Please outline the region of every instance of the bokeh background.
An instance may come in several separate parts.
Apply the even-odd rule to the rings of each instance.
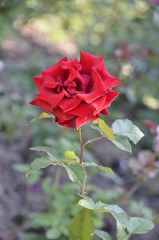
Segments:
[[[32,159],[37,155],[27,149],[32,146],[48,144],[62,151],[73,149],[78,155],[79,149],[76,130],[63,129],[49,120],[41,120],[34,124],[28,122],[34,117],[41,113],[41,110],[28,104],[34,98],[37,91],[32,77],[39,74],[43,69],[59,60],[62,56],[79,57],[81,49],[92,54],[105,57],[105,64],[112,75],[118,76],[122,83],[119,89],[120,95],[111,106],[109,117],[104,118],[110,127],[115,119],[130,118],[146,135],[137,146],[133,146],[133,156],[118,149],[110,142],[105,140],[88,146],[85,153],[87,160],[96,162],[112,168],[117,173],[114,177],[105,173],[100,173],[94,169],[90,169],[86,187],[87,193],[95,199],[110,203],[120,202],[121,206],[132,216],[143,216],[155,222],[156,226],[149,234],[134,237],[130,239],[159,240],[159,182],[157,154],[155,158],[155,165],[146,166],[155,151],[154,141],[155,137],[143,123],[145,119],[152,120],[155,124],[159,124],[159,0],[154,0],[61,0],[0,0],[0,240],[45,240],[52,239],[63,240],[68,239],[67,234],[68,224],[79,209],[76,205],[78,188],[72,186],[64,172],[60,175],[59,183],[54,182],[56,169],[52,167],[36,173],[25,179],[25,174]],[[109,215],[95,215],[95,227],[109,232],[115,240],[115,222]],[[121,200],[126,191],[131,191],[144,171],[148,172],[147,176],[125,200]],[[83,138],[99,135],[94,131],[88,125],[83,128]]]

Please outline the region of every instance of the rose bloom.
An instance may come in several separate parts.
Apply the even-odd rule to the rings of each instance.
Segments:
[[[83,125],[98,118],[103,114],[109,115],[109,113],[107,109],[116,97],[120,93],[111,89],[121,84],[117,78],[110,75],[107,70],[103,63],[104,57],[99,57],[91,55],[85,52],[81,52],[80,61],[75,58],[75,59],[68,60],[66,56],[54,65],[50,67],[46,70],[42,71],[42,76],[34,77],[35,82],[38,88],[39,92],[36,97],[31,103],[32,105],[36,105],[43,109],[46,113],[51,112],[55,117],[55,121],[59,124],[66,127],[79,129]]]

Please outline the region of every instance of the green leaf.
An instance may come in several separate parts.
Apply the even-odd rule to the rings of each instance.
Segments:
[[[105,167],[101,165],[97,167],[99,168],[99,169],[113,175],[115,175],[114,171],[112,169],[108,167]]]
[[[111,236],[106,232],[99,230],[95,230],[94,233],[95,234],[103,240],[112,240]]]
[[[154,225],[150,220],[143,218],[135,217],[131,217],[130,220],[130,222],[127,228],[129,233],[129,234],[133,235],[131,234],[142,234],[146,233],[151,230],[153,229]]]
[[[116,220],[117,222],[117,240],[127,240],[134,234],[141,234],[146,233],[151,230],[154,226],[154,225],[151,221],[144,218],[133,217],[131,218],[127,215],[125,211],[118,206],[116,205],[112,205],[104,204],[104,203],[100,201],[96,203],[90,198],[86,197],[85,197],[79,201],[78,204],[79,205],[87,209],[94,210],[96,210],[100,212],[107,212],[111,213]]]
[[[34,123],[38,120],[42,119],[46,119],[50,118],[54,119],[56,117],[54,115],[50,115],[44,112],[42,113],[37,117],[34,118],[29,122]]]
[[[154,225],[150,220],[143,218],[135,217],[131,217],[130,219],[129,217],[128,225],[126,227],[121,224],[117,223],[117,240],[129,240],[132,235],[135,234],[142,234],[146,233],[151,230],[153,229]]]
[[[83,165],[85,167],[98,167],[98,165],[96,163],[92,162],[84,162]]]
[[[126,238],[124,237],[127,237],[129,233],[128,234],[127,228],[118,222],[117,223],[117,240],[122,240]]]
[[[115,137],[112,130],[104,121],[105,120],[103,120],[99,118],[99,119],[94,120],[93,123],[94,124],[98,124],[101,131],[102,131],[103,135],[104,135],[108,138],[114,141],[115,141]]]
[[[109,167],[105,167],[101,165],[98,166],[96,163],[92,162],[84,162],[83,165],[85,167],[97,167],[98,168],[102,171],[104,171],[109,174],[115,175],[114,171],[110,168]]]
[[[116,205],[106,205],[105,210],[109,211],[113,216],[116,220],[117,221],[121,224],[125,226],[127,226],[129,219],[128,215],[126,213],[123,209]]]
[[[47,153],[48,156],[53,157],[55,153],[55,151],[52,147],[46,146],[34,146],[36,147],[31,147],[30,150],[35,151],[41,151]]]
[[[121,120],[116,120],[112,125],[112,129],[115,135],[123,136],[128,137],[135,145],[144,135],[138,127],[133,124],[130,120],[126,119],[123,120],[119,119]]]
[[[112,141],[117,147],[124,151],[128,151],[126,152],[132,153],[132,148],[130,143],[128,139],[126,138],[128,137],[120,136],[116,135],[116,141]]]
[[[67,160],[76,160],[78,163],[80,161],[77,155],[72,151],[66,151],[64,154],[64,159]]]
[[[118,222],[125,226],[127,226],[129,219],[129,218],[123,209],[116,205],[109,205],[104,203],[100,201],[96,203],[94,203],[94,202],[91,198],[85,197],[85,198],[80,200],[77,204],[85,208],[92,210],[96,210],[100,212],[110,212]]]
[[[97,130],[102,136],[103,134],[103,133],[98,126],[93,125],[92,121],[90,124],[90,126],[93,130]]]
[[[70,165],[62,164],[62,165],[66,170],[69,177],[71,181],[78,185],[78,186],[83,187],[85,186],[86,176],[85,170],[84,170],[83,166],[79,165],[80,164],[76,165]]]
[[[75,216],[71,223],[69,227],[69,240],[92,240],[94,229],[94,225],[92,217],[90,213],[87,209],[83,209],[77,216]]]
[[[32,163],[31,162],[30,170],[26,173],[26,177],[30,174],[42,168],[45,168],[50,165],[57,165],[58,161],[56,159],[46,156],[42,156],[44,157],[34,159]]]
[[[78,205],[80,205],[82,207],[92,210],[98,210],[96,205],[92,199],[87,197],[86,197],[83,199],[79,200]]]

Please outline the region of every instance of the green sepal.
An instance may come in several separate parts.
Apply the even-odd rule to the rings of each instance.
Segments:
[[[49,118],[53,119],[56,117],[53,115],[51,115],[47,113],[44,112],[42,113],[38,116],[34,118],[31,120],[30,121],[31,123],[35,123],[37,120],[44,119],[51,119]]]

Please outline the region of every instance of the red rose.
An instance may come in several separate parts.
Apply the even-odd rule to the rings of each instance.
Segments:
[[[112,87],[117,87],[120,83],[117,78],[110,75],[107,70],[103,63],[104,57],[100,57],[94,56],[84,52],[81,52],[80,62],[76,59],[68,60],[66,56],[57,63],[46,70],[42,71],[42,76],[34,77],[35,82],[38,88],[39,92],[36,97],[37,98],[30,103],[36,105],[42,108],[45,112],[49,112],[55,115],[55,119],[59,124],[63,126],[77,129],[86,123],[94,120],[98,118],[103,114],[109,114],[107,109],[115,98],[117,97],[119,93],[112,90]]]

